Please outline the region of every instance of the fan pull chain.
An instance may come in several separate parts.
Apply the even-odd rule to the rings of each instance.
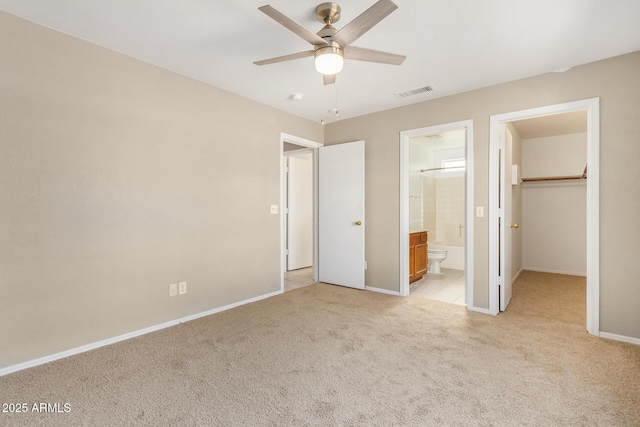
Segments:
[[[334,112],[335,110],[335,115],[337,118],[339,114],[338,111],[338,89],[337,80],[336,78],[336,83],[334,83],[335,89],[335,105]]]

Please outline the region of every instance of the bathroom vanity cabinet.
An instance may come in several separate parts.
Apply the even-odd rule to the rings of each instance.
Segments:
[[[427,231],[416,232],[410,233],[409,240],[409,279],[410,283],[421,279],[427,271],[428,257]]]

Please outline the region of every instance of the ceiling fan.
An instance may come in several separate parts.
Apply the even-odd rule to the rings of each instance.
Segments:
[[[322,3],[316,7],[315,11],[317,20],[325,25],[318,33],[314,34],[269,5],[258,7],[261,11],[314,46],[312,50],[295,53],[254,62],[257,66],[314,56],[316,69],[323,75],[323,81],[325,85],[334,83],[337,73],[342,70],[344,59],[399,65],[405,60],[406,56],[353,46],[351,44],[395,10],[397,6],[390,0],[380,0],[338,31],[333,25],[340,17],[341,9],[338,4],[331,2]]]

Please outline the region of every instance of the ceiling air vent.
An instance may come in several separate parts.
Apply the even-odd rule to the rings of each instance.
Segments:
[[[427,86],[423,87],[404,92],[398,93],[394,95],[399,98],[403,98],[415,95],[426,92],[432,91],[434,89],[430,86]]]

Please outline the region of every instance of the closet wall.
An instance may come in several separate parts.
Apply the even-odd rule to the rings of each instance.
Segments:
[[[529,270],[578,275],[586,275],[586,180],[565,180],[557,181],[522,182],[522,246],[523,268]],[[586,133],[571,134],[522,140],[522,177],[536,177],[581,175],[586,163]]]

